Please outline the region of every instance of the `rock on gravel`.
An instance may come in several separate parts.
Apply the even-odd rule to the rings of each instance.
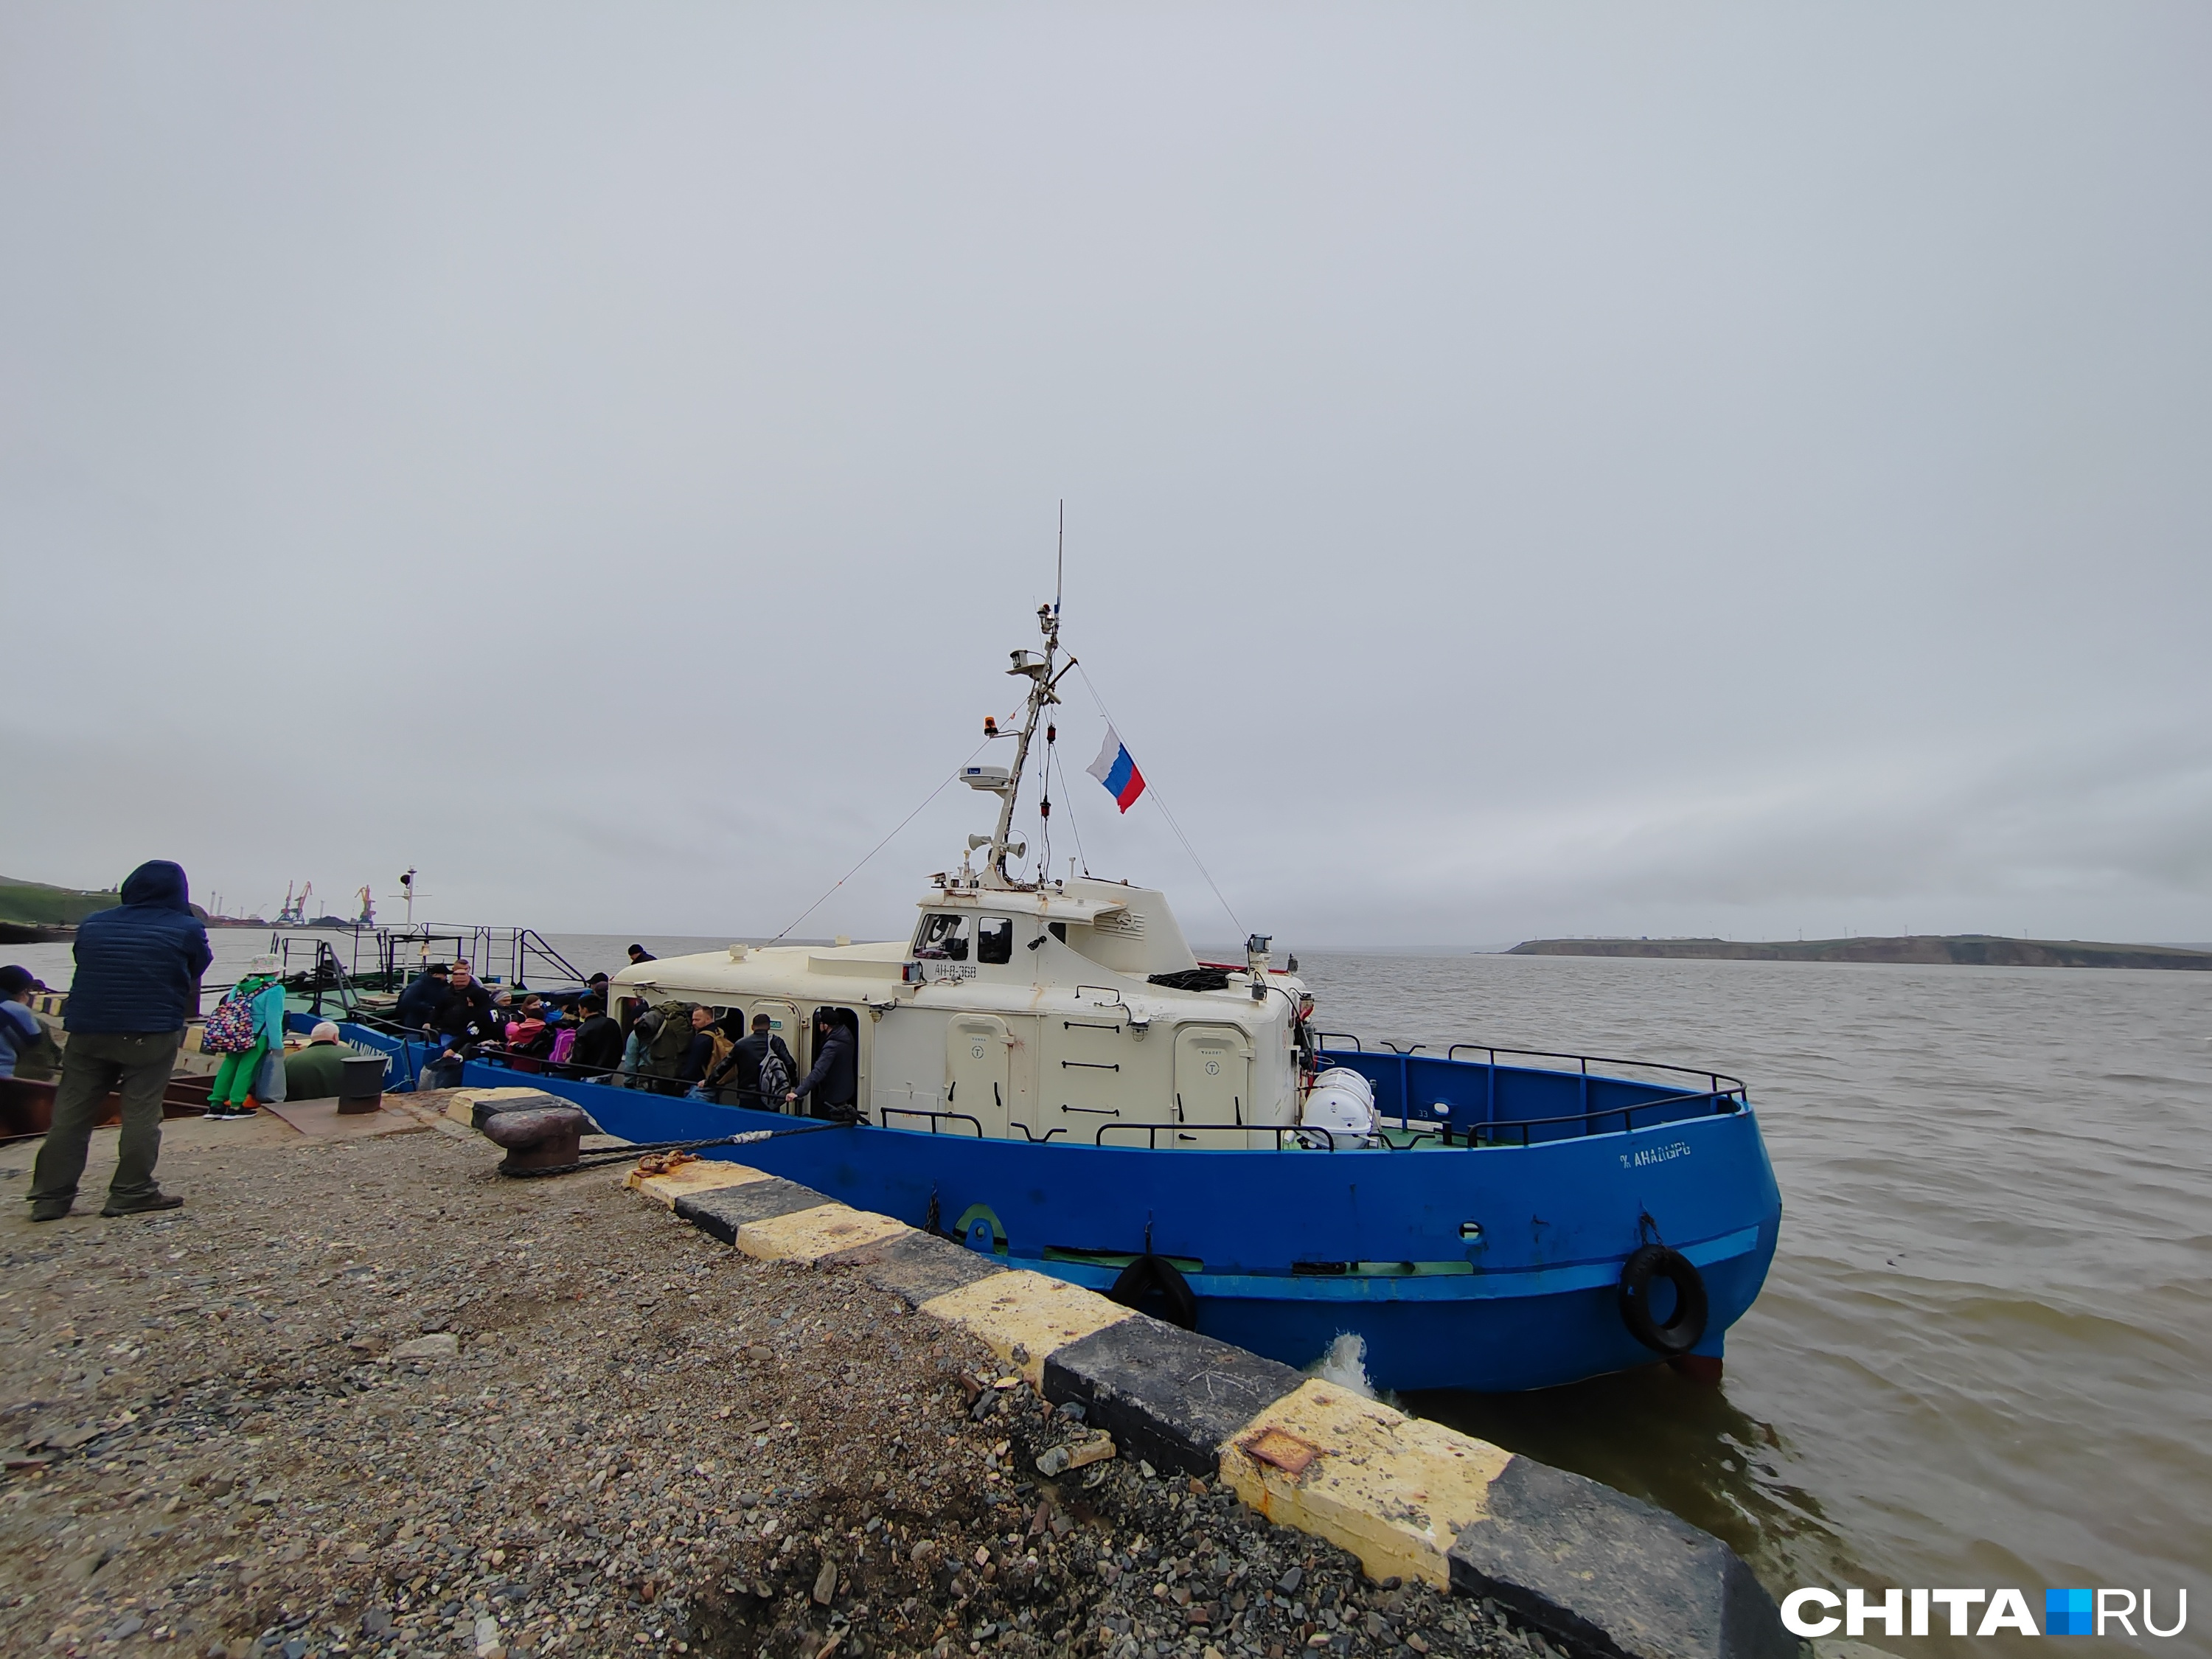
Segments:
[[[9,1465],[0,1491],[0,1651],[246,1656],[737,1654],[804,1659],[873,1654],[1191,1656],[1494,1654],[1545,1659],[1541,1644],[1424,1587],[1367,1583],[1343,1552],[1267,1525],[1218,1486],[1146,1474],[1131,1462],[1037,1459],[1094,1444],[1094,1432],[999,1370],[986,1350],[842,1273],[751,1261],[616,1186],[605,1170],[521,1182],[497,1179],[488,1144],[440,1132],[325,1144],[258,1142],[165,1154],[162,1176],[189,1204],[166,1215],[31,1226],[17,1212],[0,1220],[0,1432]],[[20,1198],[30,1149],[0,1151],[0,1194]],[[88,1190],[112,1157],[112,1133],[97,1138]]]

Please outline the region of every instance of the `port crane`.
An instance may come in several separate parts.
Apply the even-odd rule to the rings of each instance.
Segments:
[[[276,923],[281,926],[302,926],[306,925],[307,903],[313,890],[311,880],[301,886],[296,900],[293,895],[292,884],[288,882],[287,897],[279,912]]]

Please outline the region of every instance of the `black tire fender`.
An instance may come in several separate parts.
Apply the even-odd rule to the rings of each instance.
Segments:
[[[1672,1357],[1687,1353],[1705,1335],[1709,1316],[1709,1297],[1698,1268],[1679,1252],[1662,1244],[1646,1243],[1628,1257],[1621,1276],[1619,1295],[1620,1314],[1629,1331],[1639,1342],[1662,1354]],[[1675,1288],[1675,1307],[1663,1325],[1652,1317],[1649,1291],[1656,1279],[1664,1279]]]
[[[1137,1256],[1120,1273],[1108,1294],[1109,1300],[1139,1311],[1153,1312],[1144,1304],[1156,1292],[1166,1306],[1155,1316],[1185,1330],[1195,1329],[1197,1316],[1196,1297],[1182,1273],[1164,1257],[1149,1253]]]

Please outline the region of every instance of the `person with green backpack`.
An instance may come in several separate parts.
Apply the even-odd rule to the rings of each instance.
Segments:
[[[694,1036],[693,1004],[672,999],[661,1002],[640,1021],[640,1029],[647,1031],[640,1073],[641,1085],[660,1095],[683,1095],[689,1085],[684,1077],[684,1062]]]
[[[248,971],[209,1018],[203,1045],[223,1055],[209,1097],[208,1121],[237,1121],[254,1115],[252,1091],[264,1060],[273,1052],[282,1052],[284,1024],[284,988],[275,955],[256,956]]]

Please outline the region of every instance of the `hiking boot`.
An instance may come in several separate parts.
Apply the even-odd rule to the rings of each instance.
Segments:
[[[33,1222],[54,1221],[68,1217],[71,1212],[73,1200],[68,1199],[33,1200],[29,1218]]]
[[[111,1218],[173,1210],[183,1206],[185,1200],[182,1196],[157,1193],[131,1200],[118,1200],[112,1196],[101,1212],[102,1216]]]

